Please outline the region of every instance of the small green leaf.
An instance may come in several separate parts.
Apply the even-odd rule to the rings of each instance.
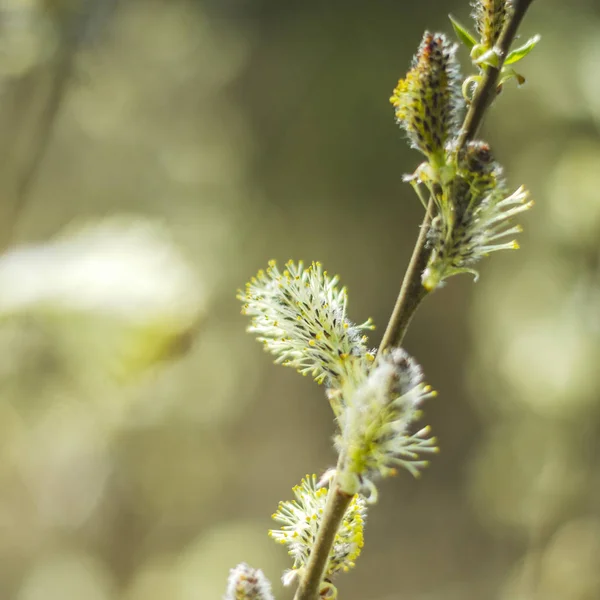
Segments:
[[[500,78],[498,84],[500,86],[514,78],[517,82],[517,86],[520,87],[526,83],[525,77],[518,73],[512,68],[503,68],[501,72]]]
[[[471,50],[470,53],[470,57],[473,62],[473,63],[477,63],[478,59],[485,54],[488,50],[483,44],[475,44]]]
[[[482,77],[479,75],[473,75],[465,79],[462,86],[462,91],[463,97],[467,103],[470,103],[474,97],[478,86],[480,84]]]
[[[478,57],[473,59],[473,62],[479,66],[484,65],[495,68],[498,68],[500,63],[500,58],[496,49],[492,48]]]
[[[542,36],[536,35],[530,39],[523,45],[510,52],[507,56],[504,62],[505,65],[513,64],[523,59],[526,55],[530,53],[540,40]]]
[[[456,34],[460,42],[462,42],[470,51],[477,42],[474,36],[462,25],[451,15],[449,15],[449,18]]]

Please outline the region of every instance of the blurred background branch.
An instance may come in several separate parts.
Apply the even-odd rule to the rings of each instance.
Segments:
[[[92,43],[114,8],[115,0],[104,2],[97,0],[46,1],[20,2],[5,1],[1,7],[1,29],[4,37],[3,92],[3,109],[0,115],[0,127],[3,133],[1,158],[4,172],[2,177],[5,189],[2,218],[3,228],[0,239],[1,246],[6,248],[17,225],[20,214],[25,210],[30,192],[50,142],[54,126],[70,82],[76,75],[74,68],[76,55],[81,44]]]

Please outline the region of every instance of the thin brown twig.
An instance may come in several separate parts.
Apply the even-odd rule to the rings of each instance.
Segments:
[[[421,284],[421,275],[428,258],[428,251],[426,247],[426,238],[433,211],[433,202],[430,200],[417,242],[407,269],[395,307],[383,337],[379,351],[401,343],[414,313],[428,292]],[[317,600],[320,586],[324,576],[328,558],[338,529],[352,497],[342,491],[337,483],[337,477],[332,481],[329,495],[315,543],[301,581],[295,595],[294,600]],[[476,134],[486,112],[496,95],[497,84],[502,64],[526,11],[533,0],[515,0],[513,13],[497,43],[500,59],[498,67],[488,67],[485,71],[478,89],[465,118],[458,141],[458,149],[463,148]],[[338,470],[343,466],[344,457],[341,453],[338,462]]]
[[[430,199],[427,208],[413,252],[408,266],[391,316],[379,347],[379,353],[388,348],[400,345],[413,316],[421,302],[427,296],[428,290],[421,284],[421,274],[426,266],[429,254],[426,247],[427,234],[431,221],[434,208],[433,199]]]

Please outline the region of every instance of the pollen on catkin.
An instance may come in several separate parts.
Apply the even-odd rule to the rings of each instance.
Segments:
[[[367,339],[363,332],[374,328],[370,319],[359,325],[355,325],[346,317],[347,293],[345,288],[338,289],[338,276],[330,277],[317,261],[305,268],[302,262],[289,261],[282,273],[277,267],[275,261],[271,261],[266,271],[261,270],[246,286],[245,292],[238,292],[238,297],[244,304],[242,313],[252,317],[248,331],[257,334],[257,339],[264,344],[265,350],[276,356],[276,362],[296,369],[303,374],[311,374],[318,383],[323,383],[329,388],[338,388],[356,369],[364,370],[363,362],[372,360],[372,355],[366,345]]]
[[[377,498],[376,479],[395,474],[398,467],[406,469],[415,476],[428,464],[420,455],[437,452],[436,441],[430,434],[430,427],[424,427],[414,433],[410,430],[421,417],[420,407],[425,399],[435,396],[435,392],[423,382],[423,375],[420,367],[403,349],[395,348],[380,357],[366,380],[347,401],[339,418],[340,432],[336,440],[336,445],[344,461],[337,473],[337,481],[343,491],[350,493],[361,492],[373,503]]]
[[[295,575],[304,568],[312,551],[321,522],[329,490],[325,487],[318,487],[316,475],[307,475],[293,490],[295,500],[281,502],[273,516],[274,520],[282,525],[281,529],[269,531],[270,537],[280,544],[287,546],[289,554],[294,561],[292,569],[284,574],[283,581],[288,584],[295,579]],[[324,577],[329,580],[339,573],[347,571],[354,567],[363,546],[363,534],[366,515],[366,502],[361,496],[355,494],[347,509],[336,535],[329,555]]]
[[[513,8],[513,4],[512,0],[475,0],[472,2],[473,10],[472,15],[475,21],[477,31],[480,36],[482,45],[487,49],[491,49],[496,43],[508,19],[512,14]]]
[[[458,132],[460,115],[463,104],[459,87],[460,83],[460,75],[458,63],[455,57],[457,46],[449,42],[444,34],[425,32],[411,68],[404,79],[400,80],[391,97],[390,101],[394,108],[396,121],[406,132],[413,147],[425,154],[433,164],[443,164],[445,146]]]

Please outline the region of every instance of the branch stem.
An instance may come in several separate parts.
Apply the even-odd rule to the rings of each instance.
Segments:
[[[390,347],[400,345],[416,310],[428,293],[421,283],[421,275],[427,263],[429,253],[426,247],[427,234],[433,214],[433,200],[430,199],[415,247],[402,283],[401,289],[393,311],[379,348],[380,352]],[[331,483],[327,501],[317,536],[303,576],[293,600],[318,600],[321,583],[324,577],[328,559],[335,537],[352,497],[342,491],[338,485],[336,476]],[[463,123],[458,141],[458,150],[462,149],[476,135],[485,113],[497,94],[497,83],[504,59],[508,52],[522,19],[533,0],[513,0],[513,12],[498,40],[499,62],[498,67],[487,67]],[[338,462],[338,470],[343,466],[343,456],[340,455]]]
[[[412,318],[418,307],[429,291],[421,284],[421,274],[427,265],[428,255],[426,247],[427,234],[431,221],[433,210],[433,200],[430,198],[426,212],[414,250],[402,282],[401,288],[392,313],[380,344],[379,353],[388,348],[400,345]]]
[[[336,476],[331,483],[319,530],[307,564],[305,573],[295,594],[294,600],[316,600],[319,596],[320,587],[324,577],[328,559],[337,532],[353,496],[343,492],[337,484]],[[338,469],[341,468],[342,460],[341,455],[338,464]]]

